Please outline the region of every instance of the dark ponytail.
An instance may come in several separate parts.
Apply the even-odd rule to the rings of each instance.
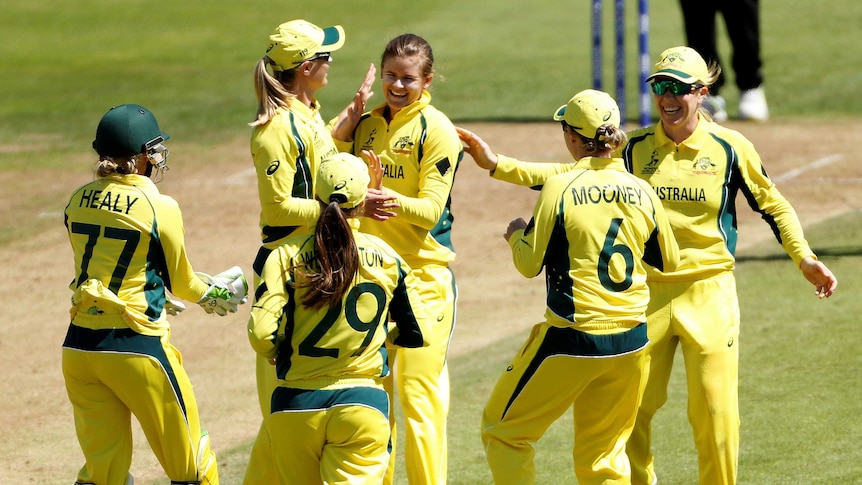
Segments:
[[[304,277],[296,286],[308,289],[301,302],[308,308],[317,309],[340,301],[351,286],[359,267],[359,255],[352,231],[347,219],[362,210],[363,205],[347,210],[342,210],[337,200],[332,200],[324,207],[315,227],[314,244],[317,255],[317,272],[303,272]],[[334,194],[332,199],[337,199],[338,194]]]

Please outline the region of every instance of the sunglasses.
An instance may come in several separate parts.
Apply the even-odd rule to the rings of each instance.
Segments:
[[[309,61],[315,61],[320,59],[324,59],[328,62],[332,60],[331,57],[331,53],[329,52],[322,52],[316,54],[302,62]]]
[[[662,96],[669,90],[674,96],[680,96],[691,93],[691,92],[704,86],[700,84],[687,84],[679,81],[671,80],[660,80],[651,82],[651,88],[654,94],[658,96]]]

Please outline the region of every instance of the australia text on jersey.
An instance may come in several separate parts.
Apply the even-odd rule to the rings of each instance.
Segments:
[[[678,201],[684,201],[703,202],[707,201],[704,188],[696,187],[657,186],[653,186],[653,188],[661,200]]]

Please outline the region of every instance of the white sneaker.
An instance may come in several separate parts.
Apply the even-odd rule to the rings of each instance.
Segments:
[[[769,116],[767,104],[764,91],[762,87],[752,89],[743,91],[740,95],[739,106],[739,118],[745,120],[762,121],[766,121]]]
[[[729,118],[726,109],[726,103],[723,97],[718,95],[708,95],[702,103],[702,106],[707,112],[713,120],[720,123],[725,121]]]

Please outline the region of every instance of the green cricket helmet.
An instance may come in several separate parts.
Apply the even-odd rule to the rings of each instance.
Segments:
[[[142,106],[135,104],[124,104],[112,108],[103,116],[98,125],[93,147],[100,156],[117,157],[128,157],[142,153],[168,139],[169,135],[161,131],[152,112]]]

